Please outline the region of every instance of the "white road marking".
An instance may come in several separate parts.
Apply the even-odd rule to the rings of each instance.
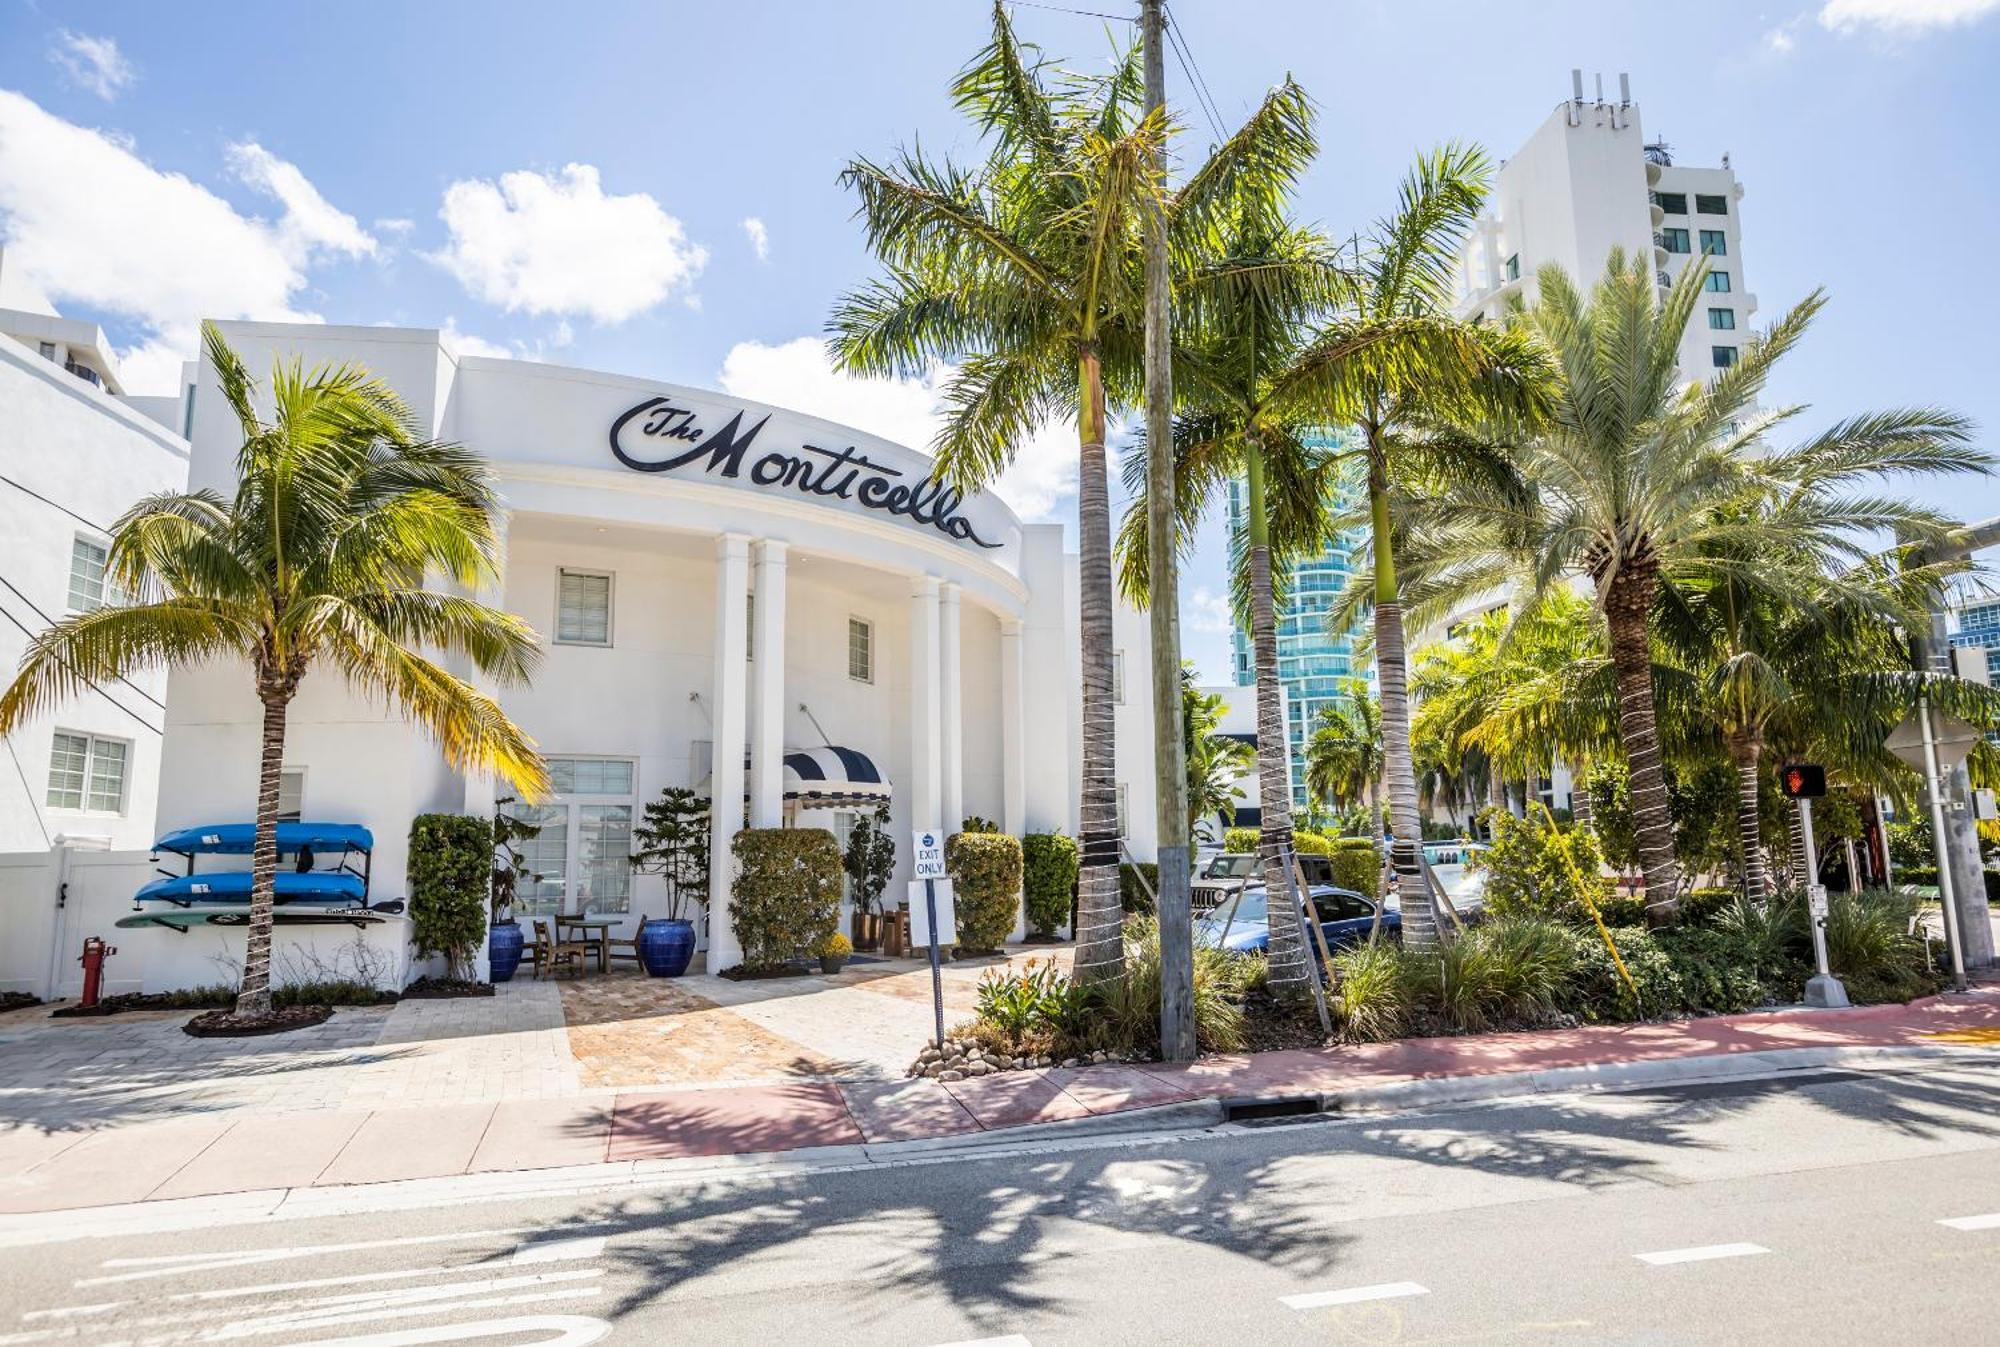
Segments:
[[[539,1232],[533,1226],[403,1237],[336,1244],[107,1259],[101,1266],[108,1268],[135,1268],[144,1270],[76,1280],[76,1287],[177,1275],[189,1271],[218,1269],[234,1266],[366,1250],[450,1242],[467,1242],[505,1236],[531,1236]]]
[[[1767,1248],[1751,1243],[1737,1242],[1637,1254],[1636,1259],[1650,1265],[1658,1266],[1736,1257],[1766,1254],[1770,1252]]]
[[[1416,1283],[1407,1281],[1346,1288],[1332,1291],[1298,1294],[1280,1298],[1280,1303],[1288,1308],[1299,1311],[1386,1299],[1418,1296],[1428,1294],[1428,1288]]]
[[[62,1307],[25,1312],[20,1316],[24,1322],[41,1319],[79,1317],[101,1314],[134,1303],[127,1300],[94,1304]]]
[[[586,1259],[600,1257],[606,1243],[606,1236],[591,1237],[522,1243],[514,1252],[511,1262],[516,1265]]]
[[[1019,1335],[1004,1336],[977,1340],[968,1340],[947,1344],[941,1344],[940,1347],[1031,1347],[1029,1340]]]
[[[181,1341],[211,1342],[314,1330],[334,1326],[421,1317],[477,1309],[512,1307],[553,1301],[593,1298],[603,1294],[602,1288],[586,1287],[547,1292],[489,1297],[459,1302],[442,1308],[428,1305],[407,1305],[391,1309],[370,1308],[347,1314],[302,1316],[270,1321],[252,1321],[180,1336]],[[158,1341],[148,1338],[149,1347]]]
[[[606,1321],[582,1316],[537,1315],[422,1328],[297,1344],[301,1347],[420,1347],[424,1344],[461,1341],[534,1332],[547,1335],[523,1341],[518,1347],[585,1347],[606,1337],[612,1326]]]
[[[1980,1215],[1938,1220],[1938,1224],[1957,1230],[1966,1231],[2000,1228],[2000,1213],[1989,1213]]]

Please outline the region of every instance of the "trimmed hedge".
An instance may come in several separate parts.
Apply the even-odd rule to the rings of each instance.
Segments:
[[[419,958],[443,955],[451,978],[470,980],[477,948],[485,936],[494,859],[494,829],[488,819],[465,815],[435,813],[415,816],[409,831],[407,872],[413,943]]]
[[[1253,828],[1231,827],[1224,832],[1223,848],[1226,853],[1255,854],[1260,843],[1260,831]],[[1293,846],[1295,851],[1302,854],[1329,854],[1334,842],[1318,833],[1295,829],[1293,835]]]
[[[963,950],[985,953],[999,950],[1014,927],[1023,883],[1023,848],[1020,840],[1002,833],[962,832],[947,837],[945,848],[946,867],[953,880],[958,927],[957,944]]]
[[[732,885],[731,918],[744,952],[743,967],[756,972],[792,965],[837,927],[844,859],[834,835],[826,829],[745,829],[737,833],[731,845],[738,869]]]
[[[1340,838],[1333,841],[1328,853],[1334,886],[1353,890],[1379,900],[1381,896],[1382,863],[1380,854],[1375,844],[1368,838]]]
[[[1259,843],[1259,830],[1245,827],[1230,827],[1224,833],[1223,848],[1226,853],[1256,853]]]
[[[1157,864],[1149,862],[1129,863],[1120,864],[1120,897],[1122,910],[1127,914],[1142,913],[1149,914],[1155,911],[1159,880]]]
[[[1036,933],[1050,937],[1067,922],[1075,894],[1079,865],[1079,854],[1075,839],[1060,833],[1036,833],[1022,838],[1024,899],[1029,923]]]
[[[1300,854],[1329,855],[1333,849],[1331,841],[1319,833],[1306,830],[1295,830],[1293,834],[1294,851]]]

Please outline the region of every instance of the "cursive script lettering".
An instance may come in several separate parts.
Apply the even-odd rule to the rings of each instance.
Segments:
[[[669,398],[655,397],[633,407],[614,420],[608,440],[617,461],[638,472],[666,472],[700,463],[704,474],[739,480],[745,476],[756,486],[854,502],[864,508],[907,518],[916,524],[933,528],[953,539],[991,549],[1001,545],[979,537],[970,522],[958,513],[964,495],[933,475],[914,483],[896,480],[906,476],[900,469],[873,461],[852,445],[836,451],[805,443],[799,453],[772,450],[745,461],[768,416],[744,430],[741,410],[713,433],[703,434],[691,409],[675,406]],[[659,460],[635,457],[621,442],[622,433],[636,420],[638,434],[690,445]]]

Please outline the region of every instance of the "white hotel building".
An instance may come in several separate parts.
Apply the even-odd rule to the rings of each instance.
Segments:
[[[643,804],[671,785],[712,795],[717,857],[740,825],[847,827],[886,797],[901,855],[890,904],[909,875],[908,831],[982,814],[1012,833],[1077,830],[1080,729],[1077,568],[1058,524],[1023,524],[996,495],[962,498],[930,481],[930,459],[911,448],[801,412],[627,376],[456,354],[436,330],[229,322],[221,330],[260,377],[276,359],[361,364],[400,392],[424,435],[460,442],[489,459],[504,504],[504,577],[489,599],[525,617],[547,643],[533,686],[502,690],[501,703],[550,760],[559,793],[539,808],[529,866],[545,878],[526,893],[536,910],[589,908],[639,918],[662,912],[665,889],[629,867],[631,831]],[[428,810],[485,814],[496,806],[494,783],[454,773],[420,729],[321,670],[308,674],[290,714],[283,808],[294,817],[363,824],[375,833],[372,897],[402,897],[409,820]],[[100,828],[127,849],[173,828],[251,819],[261,712],[243,667],[179,668],[164,682],[164,742],[136,743],[127,795]],[[143,491],[182,484],[231,490],[240,433],[209,368],[192,366],[180,401],[154,411],[186,428],[185,442],[90,387],[91,413],[126,455],[119,490],[90,494],[77,509],[108,521]],[[1121,605],[1117,618],[1119,796],[1128,849],[1144,860],[1155,850],[1145,618]],[[73,708],[12,738],[26,781],[9,783],[6,850],[46,847],[36,829],[17,826],[22,800],[47,818],[52,730],[98,732],[108,713]],[[728,916],[728,865],[713,866],[708,967],[725,968],[741,958]],[[0,443],[10,463],[35,457],[55,413],[0,410]],[[33,565],[58,571],[69,559],[68,525],[38,518]],[[78,468],[48,463],[38,480],[52,496],[82,490]],[[118,933],[125,944],[189,939],[149,929]],[[10,573],[28,563],[13,537],[0,542]],[[242,940],[208,927],[196,941]],[[51,364],[39,382],[75,378]]]

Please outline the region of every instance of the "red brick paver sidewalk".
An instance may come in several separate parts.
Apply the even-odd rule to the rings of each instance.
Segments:
[[[1199,1099],[1303,1094],[1336,1095],[1418,1080],[1475,1077],[1804,1049],[2000,1044],[2000,988],[1985,987],[1968,995],[1841,1011],[1786,1011],[1667,1023],[1403,1041],[1361,1046],[1207,1058],[1192,1064],[1141,1064],[1009,1073],[948,1083],[926,1080],[837,1083],[820,1081],[525,1100],[454,1109],[390,1108],[330,1115],[265,1113],[235,1121],[220,1117],[53,1133],[23,1126],[0,1132],[0,1213],[25,1213],[168,1198],[582,1165],[612,1165],[950,1137]]]

